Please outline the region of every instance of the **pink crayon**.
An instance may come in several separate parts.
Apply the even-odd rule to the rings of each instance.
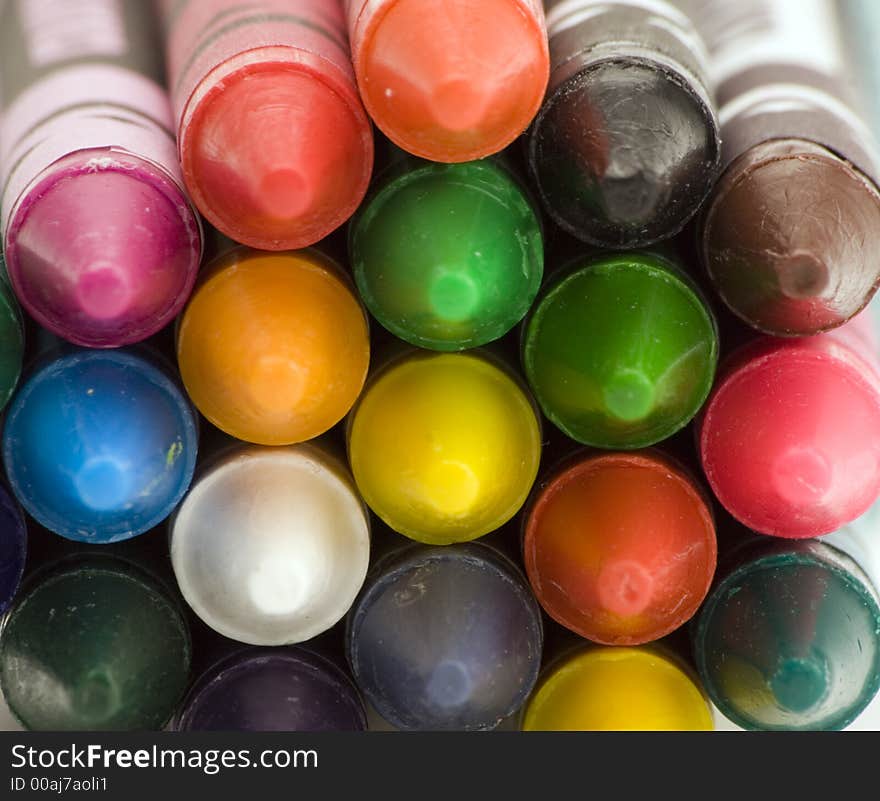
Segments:
[[[9,279],[21,303],[38,323],[71,342],[89,347],[114,347],[142,340],[161,329],[178,314],[191,292],[201,256],[202,236],[198,217],[186,196],[177,161],[170,104],[162,84],[162,54],[151,3],[138,0],[11,0],[0,5],[0,187],[0,221]]]

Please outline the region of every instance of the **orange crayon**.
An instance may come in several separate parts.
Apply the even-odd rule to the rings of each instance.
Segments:
[[[177,339],[177,355],[185,388],[201,413],[214,425],[237,439],[264,445],[284,445],[305,441],[325,432],[345,416],[362,390],[369,363],[369,341],[367,317],[339,266],[319,252],[310,250],[271,253],[238,247],[212,262],[194,293],[180,321]]]
[[[549,75],[549,54],[543,8],[540,0],[346,0],[352,56],[362,99],[374,122],[395,144],[416,155],[435,161],[454,163],[478,159],[502,150],[526,129],[540,108]]]

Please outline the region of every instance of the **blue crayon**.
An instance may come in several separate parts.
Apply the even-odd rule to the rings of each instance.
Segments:
[[[0,616],[8,609],[20,584],[25,564],[27,545],[27,528],[22,512],[5,487],[0,486]]]
[[[190,486],[196,459],[198,432],[197,415],[171,371],[142,349],[98,350],[68,348],[45,355],[27,377],[9,408],[3,435],[3,459],[11,487],[26,511],[46,528],[70,540],[101,544],[124,540],[148,531],[168,516]]]

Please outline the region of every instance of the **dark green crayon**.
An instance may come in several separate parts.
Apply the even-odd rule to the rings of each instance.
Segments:
[[[160,730],[170,719],[188,683],[191,654],[189,629],[179,604],[157,578],[129,562],[114,556],[91,555],[64,559],[38,572],[19,594],[0,635],[0,687],[12,713],[29,730]]]

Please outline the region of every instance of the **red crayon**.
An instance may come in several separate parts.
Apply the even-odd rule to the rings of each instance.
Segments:
[[[678,465],[655,451],[577,455],[558,470],[536,495],[526,517],[523,540],[525,564],[530,583],[542,607],[554,620],[586,638],[605,645],[634,645],[653,641],[675,630],[694,615],[709,589],[715,570],[717,547],[712,514],[701,491]]]
[[[178,123],[178,148],[187,187],[200,212],[220,231],[239,242],[265,250],[299,249],[315,243],[349,219],[366,193],[373,162],[372,128],[359,98],[349,55],[343,12],[338,0],[258,0],[244,4],[236,0],[159,0],[167,32],[168,79]]]
[[[705,475],[719,500],[737,520],[760,533],[791,538],[808,538],[830,533],[864,513],[880,493],[880,368],[868,329],[870,312],[864,312],[845,326],[825,334],[796,340],[763,337],[734,352],[722,369],[698,426],[698,444]]]
[[[363,101],[378,127],[398,146],[423,158],[448,163],[474,160],[501,151],[526,129],[539,109],[549,77],[549,53],[542,0],[345,0],[354,64]]]

